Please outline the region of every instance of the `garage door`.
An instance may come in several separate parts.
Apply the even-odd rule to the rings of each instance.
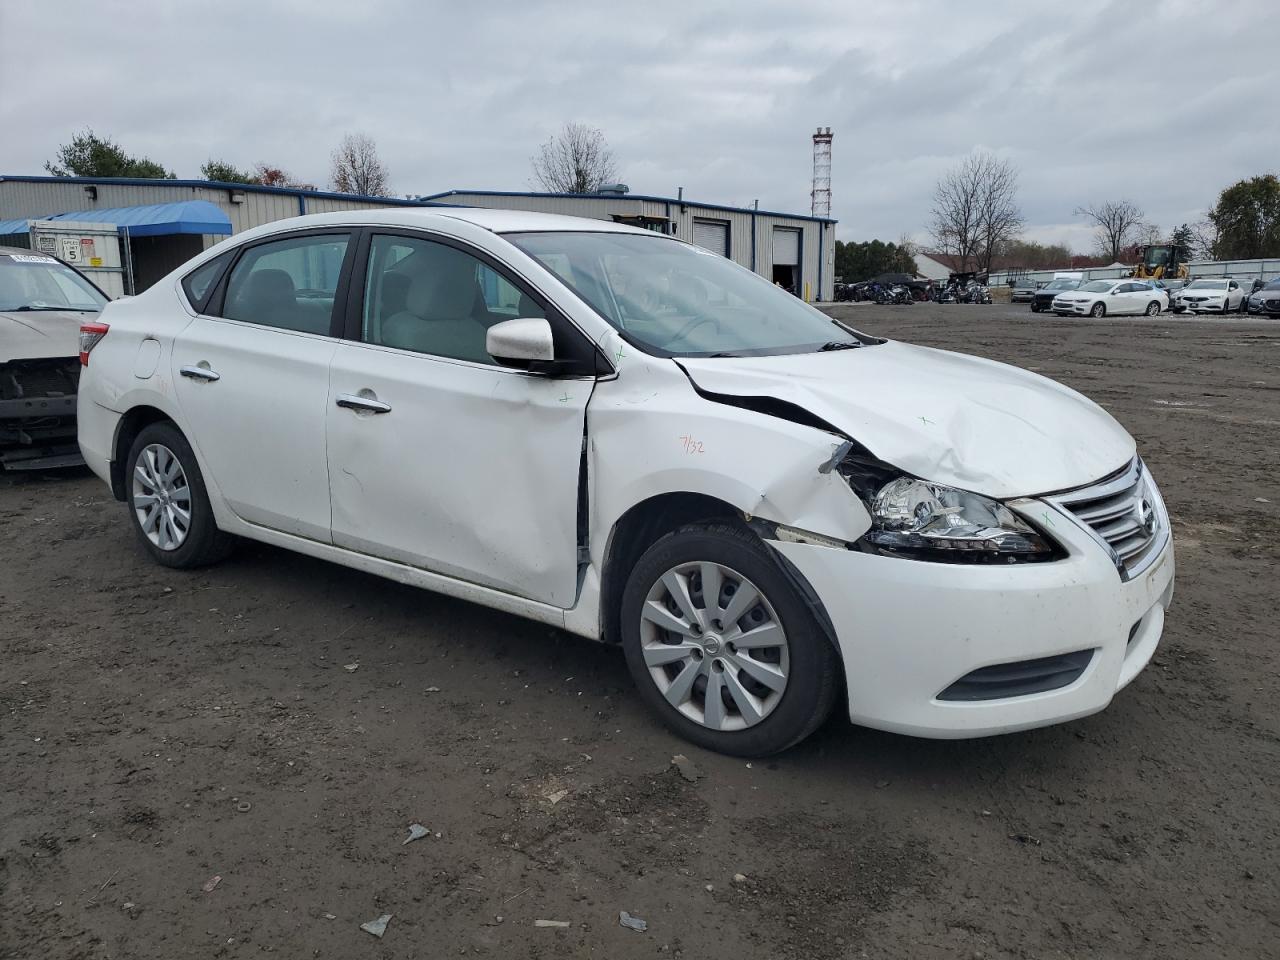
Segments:
[[[694,232],[694,243],[698,246],[726,257],[729,255],[729,225],[727,221],[695,219],[693,224]]]
[[[775,228],[773,234],[773,265],[800,265],[800,231],[786,228]]]

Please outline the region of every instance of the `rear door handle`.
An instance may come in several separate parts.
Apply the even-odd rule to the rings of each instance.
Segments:
[[[220,375],[207,367],[199,366],[185,366],[180,368],[180,374],[185,377],[206,382],[215,382],[220,380]]]
[[[373,398],[348,394],[341,394],[336,399],[336,405],[339,407],[378,414],[391,413],[392,407],[388,404]]]

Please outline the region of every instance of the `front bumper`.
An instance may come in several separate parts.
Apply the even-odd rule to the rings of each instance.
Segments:
[[[1227,301],[1218,302],[1202,301],[1189,302],[1183,301],[1178,301],[1170,306],[1171,312],[1207,312],[1228,313],[1231,309]]]
[[[1038,501],[1029,501],[1038,513],[1051,510],[1053,535],[1068,551],[1066,559],[1047,563],[988,566],[932,563],[799,543],[770,542],[810,584],[833,625],[844,666],[852,722],[904,734],[937,738],[966,738],[1018,731],[1075,719],[1100,711],[1144,668],[1156,649],[1173,592],[1174,568],[1172,537],[1141,575],[1123,583],[1105,549],[1070,515]],[[1057,656],[1092,649],[1095,653],[1078,678],[1059,689],[995,699],[957,701],[938,698],[958,680],[985,667]]]
[[[1093,306],[1093,301],[1082,302],[1084,303],[1054,301],[1051,308],[1054,313],[1060,315],[1070,315],[1087,316]]]
[[[76,383],[78,368],[69,376],[64,368],[70,362],[54,358],[12,362],[0,365],[0,470],[40,470],[76,465],[82,463],[76,443]]]

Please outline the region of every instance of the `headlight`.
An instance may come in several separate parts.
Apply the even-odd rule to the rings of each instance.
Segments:
[[[900,476],[881,487],[870,504],[873,526],[863,539],[881,548],[905,552],[925,551],[950,555],[944,559],[1000,559],[1006,562],[1046,558],[1056,551],[1042,536],[1000,502],[972,493],[943,485]]]

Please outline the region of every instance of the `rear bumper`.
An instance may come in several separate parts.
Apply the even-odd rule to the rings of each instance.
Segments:
[[[122,415],[82,396],[78,411],[77,424],[78,447],[85,463],[91,471],[110,486],[112,482],[111,469],[116,438]]]
[[[1156,649],[1173,592],[1174,566],[1172,540],[1139,578],[1122,582],[1110,557],[1087,531],[1066,522],[1065,515],[1054,531],[1070,555],[1057,562],[1008,566],[975,566],[921,562],[805,544],[770,542],[810,583],[834,627],[845,670],[850,718],[856,723],[900,733],[933,738],[967,738],[1022,730],[1074,719],[1101,711],[1144,668]],[[943,695],[977,670],[1070,656],[1088,662],[1073,680],[1056,689],[987,699],[949,699]]]

